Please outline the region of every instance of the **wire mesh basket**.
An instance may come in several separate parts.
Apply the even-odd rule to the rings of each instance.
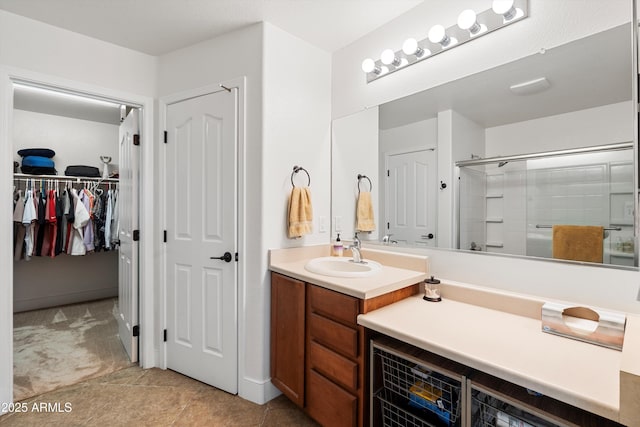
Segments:
[[[398,396],[386,389],[382,389],[376,394],[376,398],[380,401],[383,422],[383,426],[388,427],[434,427],[434,425],[425,420],[425,416],[416,409],[409,407],[407,401],[399,401]]]
[[[492,396],[479,392],[474,392],[472,398],[472,427],[556,427],[557,424],[552,423],[514,407]]]
[[[439,373],[419,364],[414,363],[379,348],[375,348],[376,353],[380,358],[383,376],[383,396],[390,402],[401,402],[416,410],[417,414],[428,414],[435,415],[433,424],[399,424],[385,421],[385,426],[406,425],[435,425],[454,426],[459,421],[460,413],[461,382]],[[390,414],[392,408],[387,408]],[[393,401],[389,397],[394,397]]]

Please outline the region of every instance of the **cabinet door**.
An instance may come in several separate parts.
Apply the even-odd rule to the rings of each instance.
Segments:
[[[305,324],[305,283],[273,272],[271,278],[271,371],[272,383],[301,408],[304,404]]]

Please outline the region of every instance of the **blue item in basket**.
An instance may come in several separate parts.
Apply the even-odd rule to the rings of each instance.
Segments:
[[[409,405],[432,412],[444,423],[448,426],[451,424],[450,413],[445,408],[442,399],[442,390],[433,388],[432,386],[421,381],[418,381],[410,388],[409,393],[410,398]]]

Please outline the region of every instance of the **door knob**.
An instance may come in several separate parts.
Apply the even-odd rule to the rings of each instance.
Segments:
[[[432,233],[428,233],[430,234],[421,235],[421,238],[424,239],[432,239],[434,238],[434,234]]]
[[[210,259],[213,259],[222,260],[228,263],[232,261],[232,254],[229,252],[225,252],[222,256],[218,257],[210,257]]]

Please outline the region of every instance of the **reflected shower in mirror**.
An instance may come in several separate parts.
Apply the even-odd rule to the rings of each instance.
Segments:
[[[531,155],[459,162],[459,248],[471,250],[628,266],[634,266],[633,143],[623,143],[612,145]],[[576,234],[565,235],[567,229]]]

